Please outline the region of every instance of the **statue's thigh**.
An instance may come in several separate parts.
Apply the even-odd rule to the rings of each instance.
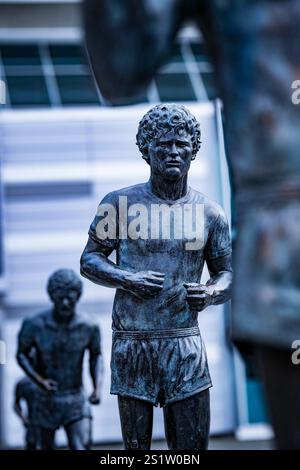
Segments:
[[[118,402],[122,433],[124,444],[126,450],[149,450],[151,445],[153,418],[153,405],[149,402],[131,397],[118,396]]]
[[[41,449],[44,450],[54,450],[55,447],[54,443],[55,435],[55,430],[44,428],[40,428],[40,433]]]
[[[70,449],[79,450],[86,450],[87,448],[86,432],[85,419],[81,419],[81,420],[76,421],[66,426],[65,429],[67,435],[69,446]]]

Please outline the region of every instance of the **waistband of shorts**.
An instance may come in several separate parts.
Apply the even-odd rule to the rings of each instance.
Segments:
[[[139,331],[117,330],[113,330],[113,339],[150,339],[169,338],[173,338],[186,337],[191,336],[200,335],[200,331],[198,326],[193,327],[176,329],[160,330]]]
[[[81,387],[77,388],[65,389],[61,390],[59,389],[49,392],[50,391],[40,390],[39,391],[41,395],[49,397],[49,395],[53,397],[62,397],[70,395],[73,395],[82,394],[84,390],[83,391],[83,387]]]

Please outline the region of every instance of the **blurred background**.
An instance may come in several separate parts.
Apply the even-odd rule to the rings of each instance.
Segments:
[[[87,232],[100,200],[109,191],[147,180],[148,168],[138,152],[135,141],[138,122],[150,106],[159,102],[179,102],[187,105],[200,121],[203,145],[191,171],[190,184],[218,201],[225,209],[230,220],[230,189],[224,148],[222,124],[222,109],[214,84],[214,71],[204,43],[197,30],[188,24],[180,31],[170,59],[159,71],[145,94],[126,107],[106,107],[96,87],[85,54],[80,15],[80,1],[74,0],[0,0],[0,77],[1,81],[0,148],[1,167],[0,186],[0,264],[1,268],[0,291],[0,339],[6,343],[6,364],[0,366],[0,445],[6,448],[22,447],[23,429],[13,410],[13,394],[15,383],[23,375],[15,360],[16,336],[23,318],[36,313],[48,304],[45,288],[48,276],[56,269],[64,267],[79,271],[79,259],[87,238]],[[230,305],[207,308],[198,318],[206,345],[213,384],[211,404],[212,411],[211,448],[271,448],[272,431],[269,425],[260,382],[251,365],[245,362],[230,343],[228,314]],[[93,438],[95,443],[108,449],[120,445],[121,439],[116,397],[109,395],[110,374],[111,312],[114,291],[84,281],[84,291],[79,310],[94,315],[101,328],[105,370],[103,400],[100,406],[93,408]],[[155,448],[165,448],[162,412],[156,409],[154,425]],[[60,430],[57,442],[65,444],[64,435]],[[86,376],[86,388],[90,391],[91,385]]]

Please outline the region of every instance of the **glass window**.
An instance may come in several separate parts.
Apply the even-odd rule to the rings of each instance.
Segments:
[[[24,44],[20,45],[12,44],[0,45],[0,54],[5,78],[12,106],[57,106],[86,105],[101,104],[91,72],[84,47],[79,43],[72,44],[56,43],[54,44]],[[161,101],[194,101],[202,97],[203,91],[200,81],[201,79],[210,99],[215,98],[216,92],[210,60],[206,45],[192,40],[188,45],[183,47],[180,41],[175,43],[166,62],[158,72],[154,81],[154,87],[136,95],[131,102],[135,103],[157,101],[157,92]],[[197,80],[193,80],[193,74],[197,74]]]
[[[36,106],[49,106],[50,102],[45,80],[43,76],[16,76],[10,75],[6,77],[7,86],[9,90],[11,106],[15,107]]]
[[[161,101],[192,101],[197,100],[189,77],[186,73],[162,73],[157,75],[156,79],[156,83]]]
[[[168,62],[183,62],[184,60],[182,55],[181,44],[179,43],[175,43],[172,48],[170,56],[168,59]]]
[[[207,46],[203,43],[190,43],[192,51],[196,60],[196,61],[200,62],[204,61],[208,61],[210,60],[208,50],[207,51]]]
[[[26,66],[35,65],[41,65],[41,61],[37,45],[1,45],[1,51],[2,61],[4,66],[21,66],[28,65]]]
[[[209,99],[212,100],[216,98],[218,94],[217,95],[217,90],[215,78],[215,74],[213,73],[208,73],[202,72],[201,75],[202,80],[204,84],[207,94]]]
[[[60,94],[62,104],[67,105],[92,104],[99,104],[99,100],[94,83],[91,76],[87,75],[57,75],[56,79],[58,87]]]
[[[83,48],[79,45],[49,45],[49,50],[52,61],[54,65],[72,65],[76,64],[86,65],[87,62],[85,56]]]

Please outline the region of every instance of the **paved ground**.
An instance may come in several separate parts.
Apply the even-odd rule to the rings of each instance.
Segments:
[[[211,450],[271,450],[273,447],[273,441],[266,441],[262,440],[258,441],[239,441],[233,437],[219,437],[217,438],[211,438],[209,448]],[[95,448],[99,450],[121,450],[122,446],[119,444],[110,445],[106,445],[96,446]],[[160,450],[167,449],[166,442],[164,441],[154,441],[152,445],[152,450]]]

